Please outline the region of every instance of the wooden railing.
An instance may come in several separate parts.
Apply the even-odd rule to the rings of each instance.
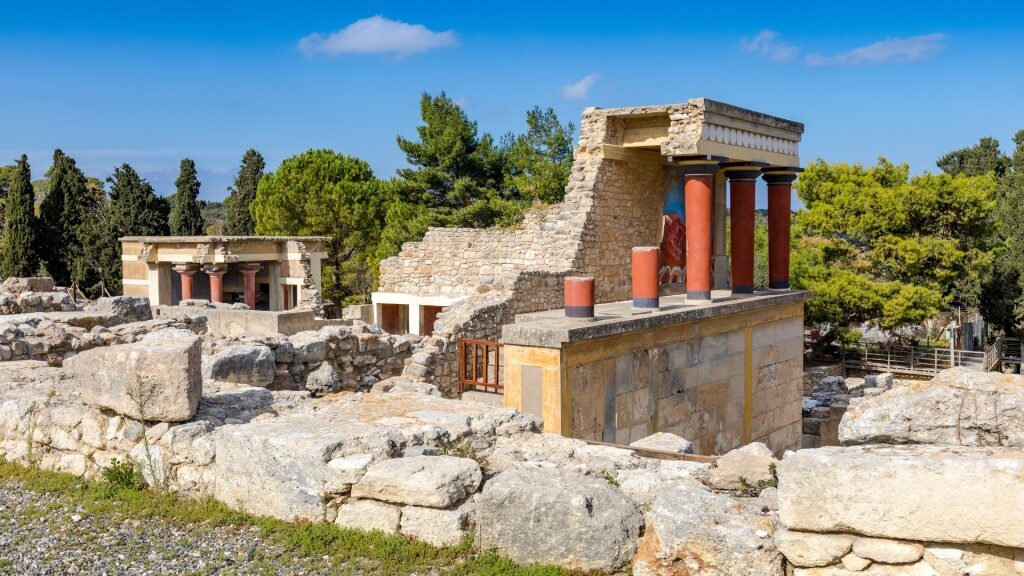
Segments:
[[[973,367],[979,370],[986,370],[986,352],[961,350],[937,347],[901,345],[861,341],[844,347],[844,363],[849,368],[868,370],[881,370],[896,373],[920,375],[930,375],[953,366]]]
[[[468,339],[461,339],[458,346],[458,366],[461,390],[464,391],[476,388],[489,389],[496,391],[502,390],[504,380],[502,370],[502,346],[499,342]]]
[[[985,351],[984,364],[985,371],[1001,371],[1001,366],[1003,354],[1004,338],[999,336]]]

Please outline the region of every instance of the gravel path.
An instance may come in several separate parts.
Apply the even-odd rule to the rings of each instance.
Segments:
[[[71,500],[58,494],[41,494],[28,491],[15,484],[0,482],[0,575],[107,575],[268,574],[324,575],[373,573],[372,567],[334,564],[329,558],[305,559],[290,558],[278,546],[262,537],[258,528],[249,526],[215,528],[196,524],[180,524],[152,520],[140,521],[115,514],[96,516],[86,514]]]

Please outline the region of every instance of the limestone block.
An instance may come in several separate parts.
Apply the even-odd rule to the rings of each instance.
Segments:
[[[929,382],[915,382],[894,387],[890,390],[871,395],[865,389],[865,398],[849,407],[839,427],[839,439],[845,445],[884,443],[1024,447],[1024,376],[974,371],[962,367],[943,371]]]
[[[304,363],[315,363],[325,361],[327,350],[327,341],[319,332],[313,331],[303,331],[289,337],[289,341],[293,349],[293,357],[295,362]]]
[[[396,506],[372,500],[349,500],[338,509],[335,523],[344,528],[366,531],[379,531],[389,534],[394,534],[398,533],[402,515],[402,509]]]
[[[91,405],[110,409],[129,418],[140,419],[140,400],[147,420],[175,422],[188,420],[195,414],[202,392],[200,339],[194,336],[189,338],[180,338],[96,348],[80,353],[64,362],[64,366],[79,385],[82,400]]]
[[[820,534],[808,532],[800,532],[782,529],[778,531],[774,536],[777,547],[790,563],[799,567],[814,567],[827,566],[836,562],[849,553],[854,541],[854,537],[842,534]]]
[[[782,558],[771,537],[773,529],[772,520],[766,516],[759,515],[756,509],[737,499],[683,484],[680,489],[666,491],[653,502],[646,514],[647,522],[644,535],[639,541],[633,563],[633,575],[638,576],[673,576],[690,573],[712,575],[781,576],[785,573]]]
[[[414,506],[403,507],[400,530],[405,535],[438,547],[453,546],[458,544],[471,533],[475,504],[470,500],[453,510],[445,510]]]
[[[476,541],[482,549],[496,548],[500,553],[519,563],[543,563],[560,565],[569,569],[615,571],[625,566],[633,555],[643,521],[640,512],[630,500],[603,479],[551,468],[517,468],[499,474],[487,482],[478,498]]]
[[[778,462],[769,448],[765,444],[754,442],[731,451],[717,459],[714,466],[709,470],[709,480],[712,486],[718,489],[729,490],[739,490],[741,476],[748,486],[757,486],[759,481],[772,481],[771,466]]]
[[[851,571],[841,565],[813,568],[796,568],[793,576],[940,576],[927,562],[921,561],[913,564],[891,565],[872,564],[867,571]]]
[[[778,463],[780,520],[788,529],[821,532],[851,532],[874,537],[933,542],[984,543],[1024,548],[1024,498],[1001,498],[997,506],[993,505],[993,494],[1024,494],[1024,452],[995,448],[915,446],[864,446],[847,448],[829,447],[798,451]]]
[[[871,565],[871,561],[867,559],[862,558],[851,552],[844,556],[841,560],[843,567],[851,571],[857,572],[862,571],[866,568]]]
[[[446,456],[417,456],[386,460],[370,467],[359,482],[352,487],[352,496],[359,498],[369,498],[395,503],[440,508],[447,508],[459,503],[478,489],[482,480],[482,475],[479,465],[471,459]]]
[[[924,552],[922,544],[903,542],[886,539],[859,537],[854,541],[852,551],[858,556],[878,562],[898,564],[915,562],[921,558]]]
[[[315,397],[320,397],[330,393],[336,392],[341,389],[341,382],[337,373],[331,363],[326,361],[321,363],[320,367],[312,371],[306,376],[305,389],[310,391],[311,395]]]
[[[147,321],[153,318],[149,299],[144,297],[126,296],[116,296],[112,297],[103,297],[86,307],[87,311],[112,314],[120,318],[124,323]]]
[[[203,357],[203,378],[213,380],[243,384],[251,386],[265,387],[273,382],[276,370],[275,355],[268,347],[260,344],[246,344],[248,345],[232,346],[219,350],[215,355]]]
[[[633,447],[671,452],[683,454],[693,454],[693,444],[686,439],[674,434],[663,432],[658,432],[634,442],[629,445]]]

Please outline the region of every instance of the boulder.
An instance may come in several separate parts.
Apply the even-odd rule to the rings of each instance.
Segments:
[[[993,495],[1024,494],[1024,452],[996,448],[918,446],[863,446],[859,447],[830,447],[797,451],[778,464],[780,521],[789,529],[818,532],[851,532],[874,537],[931,542],[982,543],[1024,548],[1024,498],[1000,498],[994,506]]]
[[[121,318],[124,323],[145,321],[153,318],[149,299],[145,297],[125,296],[115,296],[111,297],[103,297],[85,307],[87,311],[113,314]]]
[[[192,337],[161,340],[96,348],[82,352],[64,361],[64,366],[80,386],[80,396],[87,404],[112,410],[129,418],[171,422],[188,420],[195,414],[202,392],[200,338]]]
[[[369,498],[400,504],[440,508],[446,508],[456,505],[478,489],[482,480],[482,473],[478,464],[471,459],[448,456],[418,456],[386,460],[370,467],[359,482],[352,487],[352,497]]]
[[[792,565],[800,567],[811,567],[828,566],[840,560],[850,552],[855,537],[841,534],[820,534],[787,530],[780,530],[774,535],[775,543],[779,550]]]
[[[322,362],[319,368],[309,373],[306,378],[305,387],[313,397],[321,397],[327,394],[336,392],[341,389],[341,382],[339,376],[330,362]]]
[[[683,574],[708,575],[781,576],[785,574],[783,558],[771,537],[773,530],[772,520],[738,499],[704,490],[696,485],[668,491],[657,498],[646,513],[647,521],[644,536],[639,540],[632,573],[636,576],[677,576]]]
[[[499,474],[487,482],[477,500],[477,520],[476,541],[482,549],[496,548],[500,553],[519,563],[538,563],[553,564],[572,569],[614,572],[624,567],[633,555],[643,522],[640,512],[632,502],[604,479],[551,468],[517,468]]]
[[[230,382],[252,386],[265,387],[273,382],[276,370],[275,355],[268,347],[260,344],[247,344],[224,348],[213,355],[203,358],[203,378],[220,381]]]
[[[20,294],[24,292],[52,292],[55,288],[55,283],[52,277],[9,277],[3,283],[3,289],[14,294]]]
[[[975,371],[964,368],[953,368],[941,372],[930,381],[908,383],[857,402],[849,407],[839,427],[839,439],[845,445],[876,444],[923,444],[1024,447],[1024,376]]]
[[[288,338],[293,350],[293,357],[295,362],[304,363],[313,363],[325,361],[327,350],[327,341],[318,331],[304,331],[294,334]]]
[[[693,446],[691,442],[677,435],[663,432],[659,432],[631,443],[629,446],[637,448],[664,451],[683,454],[693,454]]]
[[[755,489],[761,484],[773,481],[772,467],[778,463],[772,452],[765,444],[755,442],[733,450],[720,457],[709,470],[709,482],[714,488],[724,490],[738,490],[744,487],[751,487]]]
[[[390,534],[398,533],[403,513],[399,507],[372,500],[349,500],[338,509],[335,523],[344,528],[366,531],[378,531]]]

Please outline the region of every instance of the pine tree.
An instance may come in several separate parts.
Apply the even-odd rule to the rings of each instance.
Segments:
[[[203,234],[204,224],[198,199],[200,184],[197,175],[194,161],[190,159],[182,159],[180,166],[180,174],[175,183],[177,190],[173,198],[173,208],[170,218],[170,230],[173,235],[194,236]]]
[[[255,149],[248,149],[243,156],[239,172],[235,179],[233,187],[229,187],[230,194],[227,199],[228,211],[225,233],[229,235],[252,235],[255,231],[255,222],[250,210],[250,205],[256,197],[258,185],[264,173],[265,165],[263,157]]]
[[[2,242],[3,254],[0,263],[0,275],[7,277],[24,277],[36,275],[39,267],[39,259],[35,247],[35,240],[37,223],[34,212],[34,195],[27,156],[22,155],[17,164],[15,172],[10,182],[5,209],[5,223]]]
[[[81,219],[77,205],[86,196],[86,177],[76,166],[74,160],[58,149],[54,151],[52,166],[47,173],[49,191],[43,199],[40,206],[38,248],[39,254],[48,272],[58,285],[68,285],[71,279],[70,268],[78,245],[75,230]]]

